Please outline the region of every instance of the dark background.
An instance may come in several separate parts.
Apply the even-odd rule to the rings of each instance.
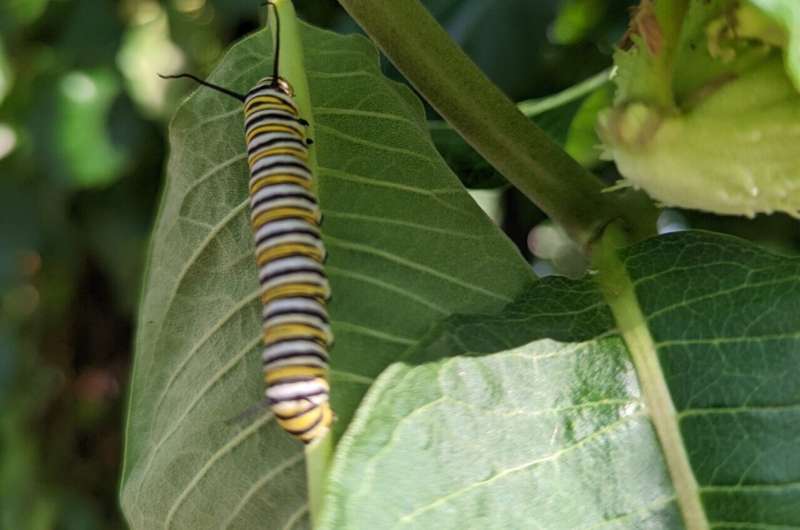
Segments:
[[[258,0],[172,0],[168,2],[133,0],[0,0],[0,528],[18,530],[125,528],[116,500],[123,441],[123,409],[132,356],[133,327],[148,236],[158,199],[166,153],[165,134],[168,120],[189,85],[162,82],[155,73],[187,70],[205,76],[232,42],[263,25],[264,11]],[[425,3],[487,73],[516,100],[541,97],[567,87],[609,66],[612,47],[625,30],[630,2],[611,0],[430,0]],[[671,211],[663,220],[665,225],[702,227],[739,234],[785,250],[797,248],[797,222],[783,216],[761,217],[756,222]],[[530,258],[526,242],[531,228],[544,217],[508,189],[500,195],[504,213],[499,221]],[[304,20],[343,32],[358,31],[333,0],[295,0],[296,8]],[[545,263],[539,270],[560,270],[559,264]]]

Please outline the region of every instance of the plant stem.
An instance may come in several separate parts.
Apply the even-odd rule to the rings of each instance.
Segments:
[[[524,101],[518,103],[517,106],[522,113],[529,118],[567,104],[575,100],[585,96],[606,84],[610,82],[612,69],[608,68],[558,93],[542,98],[532,99]]]
[[[636,294],[635,287],[619,255],[619,251],[631,243],[615,222],[606,228],[593,253],[593,264],[598,273],[595,277],[617,323],[617,327],[625,342],[637,373],[639,384],[648,415],[655,429],[676,494],[676,500],[684,521],[684,527],[688,530],[709,530],[709,523],[701,499],[699,487],[684,444],[680,428],[679,418],[666,382],[656,346]]]
[[[281,38],[279,64],[280,69],[279,75],[290,83],[295,93],[295,101],[302,117],[308,121],[307,134],[309,138],[314,138],[314,120],[311,103],[310,93],[306,76],[303,55],[303,45],[299,23],[291,0],[274,0],[280,20],[280,26]],[[316,150],[313,144],[309,147],[309,154],[308,165],[312,175],[317,175]],[[274,21],[270,15],[269,21],[270,27],[274,28]],[[316,192],[317,182],[315,178],[313,186]]]
[[[639,204],[633,208],[627,204],[629,194],[602,194],[604,184],[570,157],[517,109],[515,105],[483,74],[417,0],[387,1],[361,0],[340,0],[341,4],[377,44],[394,64],[439,113],[492,165],[551,218],[562,226],[573,239],[584,247],[599,235],[600,230],[612,220],[621,217],[625,217],[634,234],[641,236],[652,232],[651,215],[646,213],[652,207]]]
[[[312,528],[316,528],[324,505],[324,501],[325,485],[329,469],[330,460],[332,455],[333,445],[333,435],[329,431],[323,438],[308,445],[305,450],[306,460],[306,469],[308,488],[308,498],[309,510]]]
[[[280,20],[280,40],[279,75],[290,83],[295,93],[295,100],[302,117],[308,121],[308,137],[313,138],[314,130],[314,122],[309,91],[303,59],[303,48],[298,20],[291,0],[274,0]],[[307,446],[305,450],[309,513],[313,528],[315,527],[323,507],[325,486],[333,448],[332,436],[329,432],[324,438]],[[312,175],[317,175],[315,148],[313,144],[309,148],[308,164]],[[271,19],[271,27],[275,28],[274,21]],[[315,178],[313,185],[318,186]]]

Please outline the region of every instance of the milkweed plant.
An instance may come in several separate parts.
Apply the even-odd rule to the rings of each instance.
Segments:
[[[271,23],[233,46],[205,82],[252,98],[259,82],[277,94],[263,128],[255,130],[258,108],[248,106],[248,140],[264,140],[247,151],[241,101],[201,86],[181,104],[169,126],[170,153],[142,291],[129,396],[120,501],[132,529],[465,529],[780,529],[800,527],[800,259],[736,237],[700,229],[658,234],[657,219],[665,206],[747,218],[800,213],[800,4],[795,0],[641,0],[607,71],[549,99],[514,104],[477,68],[419,1],[339,0],[366,36],[333,34],[298,20],[290,0],[273,0],[281,32]],[[323,240],[328,258],[314,254],[314,278],[328,277],[331,295],[324,321],[313,325],[337,338],[315,367],[279,367],[272,381],[301,392],[280,398],[305,415],[301,401],[313,399],[300,377],[311,372],[317,385],[330,386],[331,431],[305,446],[280,428],[294,423],[264,401],[261,329],[264,271],[251,230],[250,195],[260,167],[255,155],[275,164],[274,186],[299,185],[302,193],[270,200],[314,203],[313,237]],[[586,264],[585,271],[539,278],[511,241],[472,199],[464,173],[482,187],[513,186],[553,223],[532,235],[534,248],[563,234],[565,247]],[[274,69],[291,89],[295,147],[270,143],[283,131],[282,88],[265,80]],[[536,116],[568,104],[579,110],[568,114],[567,137],[558,137]],[[408,82],[392,81],[381,72],[379,49]],[[617,178],[595,175],[597,153],[615,165]],[[299,305],[292,304],[292,334],[308,327]],[[282,203],[268,207],[277,220],[291,214]],[[294,163],[312,178],[307,183],[290,174]],[[428,121],[422,98],[443,118]],[[310,355],[292,350],[295,363]],[[570,140],[582,135],[589,150]],[[284,242],[288,254],[303,250]]]

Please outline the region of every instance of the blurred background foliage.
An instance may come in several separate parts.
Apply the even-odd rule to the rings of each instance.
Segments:
[[[167,146],[164,139],[169,118],[190,85],[164,82],[155,73],[188,70],[205,76],[231,42],[263,25],[264,11],[258,0],[1,0],[0,5],[0,453],[0,528],[18,530],[125,528],[116,501],[126,383],[131,362],[132,332],[149,230],[155,213]],[[535,99],[560,91],[610,66],[613,45],[625,31],[631,0],[429,0],[425,3],[484,70],[516,101]],[[520,247],[540,274],[580,275],[586,267],[579,253],[545,217],[488,170],[474,171],[482,162],[445,132],[438,144],[465,182],[481,189],[474,195]],[[794,249],[799,241],[796,221],[778,215],[750,221],[670,211],[663,214],[659,228],[666,231],[692,226],[730,232],[785,249]],[[577,105],[542,117],[548,131],[564,143],[572,133],[581,135],[585,160],[613,182],[613,167],[596,164],[590,112],[581,116]],[[332,0],[295,0],[299,14],[310,23],[344,32],[359,31]],[[584,123],[577,133],[565,125],[576,116]],[[387,65],[387,74],[400,77]]]

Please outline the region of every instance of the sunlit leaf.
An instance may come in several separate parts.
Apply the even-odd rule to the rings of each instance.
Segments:
[[[726,529],[791,528],[800,524],[800,460],[797,456],[800,349],[800,260],[767,253],[742,240],[701,232],[683,232],[650,240],[620,252],[615,288],[632,294],[614,302],[614,314],[592,278],[576,281],[553,278],[542,280],[499,314],[453,317],[406,359],[386,370],[372,387],[340,445],[331,477],[331,489],[322,529],[357,528],[431,529],[500,528]],[[646,359],[650,366],[637,371],[630,357]],[[644,337],[629,347],[619,333]],[[640,320],[619,319],[620,311],[640,314]],[[664,383],[670,393],[660,397],[653,389]],[[672,443],[653,428],[660,421]],[[695,519],[682,519],[695,505]]]

